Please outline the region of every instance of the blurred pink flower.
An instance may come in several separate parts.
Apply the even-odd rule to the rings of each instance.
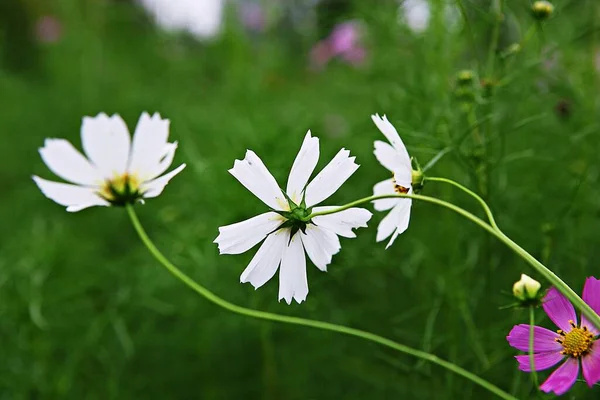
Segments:
[[[244,27],[250,31],[255,32],[264,32],[266,25],[266,20],[264,11],[260,4],[252,2],[244,2],[239,5],[238,11],[238,16]]]
[[[366,58],[367,52],[365,48],[362,44],[362,28],[359,22],[355,21],[348,21],[336,25],[328,37],[320,41],[313,46],[310,56],[313,68],[318,69],[322,69],[333,59],[337,57],[354,66],[361,66]]]
[[[358,43],[360,39],[360,34],[358,24],[355,22],[352,21],[341,23],[335,26],[329,37],[329,41],[331,49],[334,55],[341,55],[346,52],[352,50]]]
[[[37,39],[41,42],[46,43],[54,43],[61,39],[63,28],[62,30],[62,25],[59,20],[55,17],[50,15],[46,15],[39,18],[36,23],[35,27],[35,31]]]

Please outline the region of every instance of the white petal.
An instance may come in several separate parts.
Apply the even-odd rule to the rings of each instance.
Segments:
[[[400,169],[405,169],[407,168],[403,158],[399,154],[391,145],[385,142],[378,140],[374,142],[374,154],[382,166],[389,170],[393,172]]]
[[[391,239],[386,247],[386,249],[391,246],[399,234],[403,233],[408,228],[410,217],[410,212],[412,203],[412,199],[399,199],[398,203],[379,224],[377,234],[376,241],[379,242],[392,235]]]
[[[395,184],[393,179],[387,179],[376,184],[373,189],[374,196],[389,195],[396,194],[395,189]],[[374,206],[375,210],[380,211],[386,211],[392,208],[397,205],[400,199],[398,198],[391,198],[378,200],[373,201]]]
[[[160,177],[140,185],[140,189],[143,193],[143,198],[151,198],[156,197],[161,194],[165,187],[173,177],[182,171],[186,166],[186,164],[182,164],[174,170]]]
[[[284,299],[289,305],[293,298],[298,304],[305,300],[308,293],[308,287],[306,267],[306,260],[302,243],[299,232],[291,240],[287,247],[284,251],[279,274],[279,300]]]
[[[93,167],[88,160],[67,141],[63,139],[46,139],[43,147],[39,149],[40,154],[44,162],[53,173],[67,181],[82,185],[87,185],[92,186],[102,184],[103,177],[98,170]]]
[[[400,158],[402,163],[410,167],[410,157],[405,146],[396,130],[392,124],[388,120],[386,116],[381,117],[377,114],[371,116],[372,120],[392,145],[398,154]]]
[[[152,179],[164,172],[171,165],[169,164],[159,171],[157,167],[168,150],[167,143],[169,132],[170,121],[167,119],[162,119],[159,113],[155,113],[151,118],[148,113],[144,112],[140,117],[135,130],[129,163],[129,172],[136,175],[143,181]]]
[[[153,179],[158,176],[162,174],[169,168],[173,161],[175,152],[178,146],[177,142],[172,143],[168,143],[164,146],[162,154],[158,164],[155,165],[154,168],[149,168],[148,176],[151,176],[147,179]]]
[[[268,234],[272,232],[284,222],[283,217],[276,213],[272,212],[267,212],[244,221],[219,228],[219,234],[214,243],[218,244],[220,254],[240,254],[249,250],[265,238]]]
[[[305,249],[312,262],[322,271],[327,271],[327,265],[331,263],[332,257],[333,255],[338,253],[341,248],[340,242],[338,236],[333,232],[314,225],[308,225],[306,229],[306,234],[301,233],[301,238]]]
[[[233,168],[229,171],[236,179],[258,198],[271,208],[277,210],[288,210],[289,208],[287,201],[284,196],[275,179],[258,156],[252,150],[247,150],[244,160],[235,160]]]
[[[396,170],[393,174],[393,178],[396,184],[410,189],[412,184],[412,170],[403,167],[403,168]]]
[[[350,152],[342,148],[331,161],[312,181],[308,186],[306,190],[306,204],[310,207],[316,205],[329,197],[338,190],[341,186],[359,167],[355,162],[355,157],[350,157]]]
[[[243,283],[250,282],[256,289],[260,287],[273,277],[280,263],[289,238],[290,229],[281,229],[267,236],[266,240],[261,246],[247,267],[243,272],[239,280]]]
[[[372,216],[371,212],[362,208],[351,208],[337,213],[313,218],[313,221],[315,225],[333,232],[337,235],[348,238],[353,238],[357,235],[351,230],[360,227],[367,227],[367,223]],[[328,206],[324,207],[315,207],[312,212],[319,212],[337,208],[336,206]]]
[[[305,137],[301,148],[293,164],[288,180],[286,193],[297,205],[302,201],[301,194],[305,187],[318,162],[319,154],[319,139],[311,136],[310,129]]]
[[[100,171],[105,178],[109,179],[113,178],[115,174],[120,175],[127,171],[131,139],[126,125],[119,115],[116,114],[109,118],[106,114],[102,113],[95,117],[84,117],[82,127],[82,140],[83,148],[89,159]]]
[[[67,211],[71,212],[75,212],[91,206],[108,206],[111,204],[99,196],[96,192],[94,188],[85,187],[56,182],[46,180],[33,175],[33,179],[44,195],[62,206],[67,206]]]

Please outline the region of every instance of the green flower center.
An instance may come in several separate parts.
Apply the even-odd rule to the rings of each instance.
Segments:
[[[278,229],[287,228],[291,228],[291,233],[290,238],[294,236],[299,230],[305,233],[307,225],[313,222],[307,218],[312,214],[312,208],[307,208],[303,205],[298,206],[290,201],[290,211],[275,211],[278,213],[286,219],[286,220]]]
[[[112,179],[105,181],[98,193],[103,198],[113,205],[116,206],[123,206],[127,204],[132,204],[142,197],[142,193],[140,190],[140,181],[135,175],[125,174],[116,176]]]
[[[591,349],[594,341],[594,334],[588,330],[587,326],[577,327],[572,320],[569,322],[572,328],[568,333],[561,330],[556,331],[562,337],[555,340],[562,345],[563,349],[561,354],[577,358],[588,353]]]

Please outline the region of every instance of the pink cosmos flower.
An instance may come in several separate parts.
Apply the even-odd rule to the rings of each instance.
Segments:
[[[362,43],[363,29],[361,24],[357,21],[348,21],[336,25],[330,35],[325,39],[315,44],[311,52],[311,60],[313,68],[318,69],[322,69],[333,59],[337,57],[354,66],[359,66],[363,64],[366,57],[366,50]]]
[[[35,25],[35,30],[36,36],[39,41],[43,43],[54,43],[59,41],[62,35],[63,28],[61,22],[55,17],[51,15],[47,15],[38,19]]]
[[[546,393],[553,392],[557,395],[561,395],[567,392],[574,384],[581,368],[586,382],[590,387],[600,381],[600,329],[592,325],[583,314],[581,318],[581,324],[578,324],[577,316],[573,306],[556,288],[551,288],[543,299],[543,309],[559,329],[556,333],[538,326],[534,326],[534,367],[536,371],[546,370],[561,362],[561,366],[556,369],[539,388]],[[600,280],[590,276],[585,282],[582,298],[596,313],[600,313]],[[515,325],[507,337],[508,342],[512,347],[525,352],[529,352],[529,325],[525,324]],[[516,355],[520,370],[531,373],[530,355]]]
[[[239,18],[245,28],[252,32],[263,32],[266,27],[266,18],[265,13],[263,9],[260,4],[256,3],[251,3],[245,2],[241,3],[238,10]]]

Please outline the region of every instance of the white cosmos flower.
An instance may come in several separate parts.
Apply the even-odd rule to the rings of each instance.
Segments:
[[[67,211],[74,212],[93,206],[125,205],[146,198],[152,198],[158,196],[170,180],[184,168],[185,164],[162,176],[172,163],[177,144],[168,142],[169,120],[162,120],[158,112],[151,117],[146,113],[141,114],[132,142],[127,126],[119,115],[108,116],[102,113],[95,117],[84,117],[81,130],[82,143],[87,159],[65,139],[47,139],[39,152],[47,167],[59,177],[74,184],[49,181],[33,175],[33,179],[45,196],[59,204],[67,207]]]
[[[351,208],[338,213],[316,217],[304,224],[293,215],[306,217],[312,212],[324,211],[335,207],[314,207],[338,190],[341,185],[359,168],[348,150],[341,149],[329,164],[308,184],[309,179],[317,164],[319,156],[319,140],[308,131],[288,177],[286,194],[282,192],[276,181],[258,156],[248,149],[243,160],[236,160],[229,172],[272,210],[241,222],[219,228],[219,234],[214,242],[218,244],[220,254],[239,254],[247,251],[265,239],[263,243],[240,277],[242,283],[249,282],[257,289],[274,276],[279,267],[279,300],[284,299],[289,305],[293,299],[300,303],[305,300],[308,293],[305,252],[320,271],[325,271],[332,258],[341,248],[338,236],[352,238],[356,236],[351,229],[366,226],[372,214],[365,209]],[[285,194],[293,203],[289,204]]]
[[[410,157],[397,131],[384,115],[383,118],[376,114],[371,116],[373,121],[388,140],[390,144],[382,141],[374,141],[375,148],[374,153],[379,162],[393,174],[393,178],[377,183],[374,187],[374,196],[401,193],[412,194],[412,169]],[[391,198],[374,201],[374,208],[378,211],[392,210],[383,219],[379,225],[376,238],[377,242],[383,241],[391,235],[392,236],[385,249],[391,246],[399,234],[403,233],[408,228],[412,203],[412,198]]]
[[[189,33],[198,39],[204,39],[213,37],[220,33],[223,17],[224,0],[138,0],[143,6],[154,18],[159,26],[167,31],[184,31]]]
[[[429,2],[426,0],[404,0],[401,4],[399,16],[399,19],[404,20],[405,22],[412,31],[416,33],[422,33],[428,28],[431,14]]]

